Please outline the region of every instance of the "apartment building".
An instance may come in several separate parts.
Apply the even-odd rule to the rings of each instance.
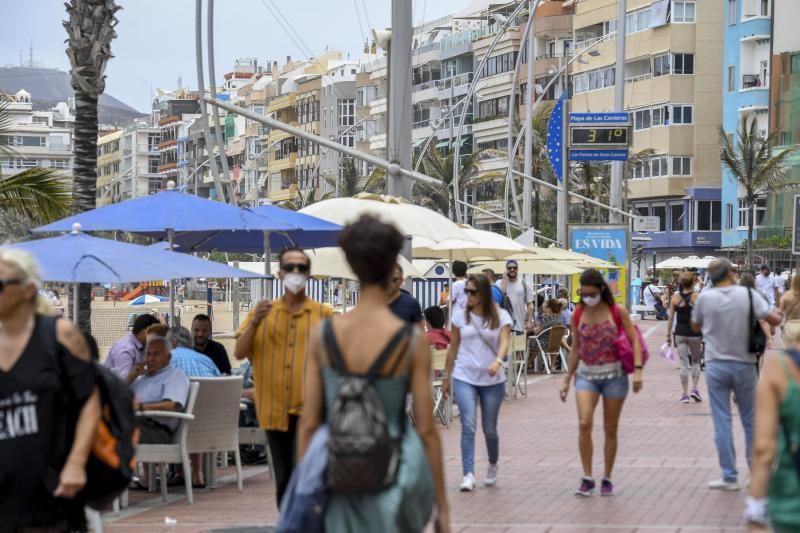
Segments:
[[[122,164],[122,155],[120,144],[122,133],[121,128],[116,130],[100,131],[97,143],[97,177],[96,204],[100,206],[112,203],[114,199],[121,197],[121,185],[120,180]]]
[[[158,179],[152,179],[148,186],[150,191],[164,189],[168,181],[174,181],[177,186],[192,185],[187,183],[190,177],[197,180],[196,176],[190,175],[198,168],[190,169],[189,138],[189,128],[200,116],[199,105],[196,92],[189,91],[185,89],[179,89],[171,92],[158,91],[153,103],[153,111],[152,116],[154,123],[158,126],[160,141],[158,147],[160,159],[157,171],[159,175]]]
[[[10,118],[9,128],[0,136],[0,144],[13,150],[15,154],[0,159],[0,174],[7,177],[34,167],[55,169],[71,180],[73,142],[74,106],[72,102],[61,102],[49,111],[34,111],[31,95],[23,89],[12,95],[0,93],[0,99],[6,103],[6,110]]]
[[[725,57],[723,67],[723,123],[726,134],[735,135],[742,117],[756,120],[759,137],[766,138],[770,132],[777,132],[778,150],[800,143],[800,125],[797,121],[795,107],[800,100],[796,95],[800,70],[800,37],[795,26],[800,14],[800,5],[792,0],[725,0]],[[723,247],[738,247],[747,239],[747,229],[751,216],[755,221],[755,240],[788,236],[791,231],[793,194],[776,194],[759,198],[752,210],[747,208],[743,199],[744,190],[723,167],[722,196],[724,210]],[[790,162],[792,166],[792,182],[800,180],[798,169],[800,158],[793,156]]]
[[[321,77],[321,114],[319,135],[354,149],[358,138],[364,138],[365,121],[359,122],[357,114],[358,94],[356,81],[360,68],[359,61],[347,59],[336,59],[328,62],[326,66],[327,73]],[[335,183],[343,177],[345,168],[344,163],[347,158],[339,152],[313,145],[316,173],[322,192],[328,192],[335,189]],[[362,161],[353,161],[358,176],[365,176],[373,170]]]
[[[633,114],[633,155],[648,150],[653,154],[627,166],[627,204],[636,214],[659,217],[661,230],[647,235],[651,240],[644,244],[644,253],[657,259],[680,253],[689,253],[701,256],[713,253],[721,244],[722,223],[721,178],[717,128],[722,122],[722,77],[719,68],[723,55],[724,7],[722,2],[685,0],[628,0],[626,22],[625,108]],[[617,2],[613,0],[585,0],[576,4],[573,21],[576,50],[592,45],[596,49],[573,64],[571,112],[601,112],[614,110]],[[599,38],[611,35],[609,39],[598,44]]]
[[[112,190],[112,201],[117,202],[141,196],[149,195],[161,189],[161,179],[158,173],[158,168],[161,159],[158,146],[160,142],[160,129],[148,121],[144,120],[139,120],[123,129],[120,140],[121,148],[121,173],[119,178],[120,184],[116,195]]]

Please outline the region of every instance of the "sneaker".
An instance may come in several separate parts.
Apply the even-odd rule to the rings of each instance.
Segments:
[[[685,393],[681,396],[680,401],[682,403],[689,403],[690,401],[690,396],[687,394]]]
[[[702,398],[698,389],[692,389],[690,397],[696,402],[703,402]]]
[[[601,496],[613,496],[613,486],[612,481],[604,477],[601,482]]]
[[[476,484],[474,474],[468,472],[463,478],[462,482],[460,486],[460,492],[470,492],[474,491]]]
[[[734,481],[727,481],[723,479],[718,479],[720,480],[715,480],[708,483],[708,487],[713,490],[734,491],[738,491],[740,488],[738,482]]]
[[[579,487],[575,492],[575,495],[580,496],[586,497],[591,496],[594,492],[596,485],[595,481],[591,478],[583,477],[581,481],[581,485]]]
[[[489,464],[486,477],[484,483],[487,487],[495,485],[497,481],[498,469],[498,464]]]

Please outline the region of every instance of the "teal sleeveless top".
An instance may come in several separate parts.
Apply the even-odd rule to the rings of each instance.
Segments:
[[[435,496],[434,484],[426,453],[421,440],[413,425],[406,421],[406,397],[409,386],[409,375],[401,375],[376,378],[374,385],[386,410],[389,432],[394,438],[403,435],[400,461],[395,484],[379,492],[363,493],[330,493],[326,509],[325,530],[338,533],[378,532],[383,533],[421,533],[431,517]],[[322,365],[322,374],[327,422],[331,422],[332,412],[339,381],[339,374],[335,369]],[[405,358],[410,358],[416,343],[418,328],[412,328],[413,332]]]
[[[794,465],[784,437],[783,427],[779,427],[778,436],[776,466],[770,481],[768,511],[772,525],[777,533],[800,531],[800,479]],[[780,405],[779,414],[788,429],[792,445],[796,446],[800,441],[800,386],[790,372],[786,355],[780,355],[781,361],[788,379],[788,383],[785,395]]]

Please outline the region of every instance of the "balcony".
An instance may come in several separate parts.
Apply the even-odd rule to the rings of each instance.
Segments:
[[[176,147],[177,143],[176,139],[169,139],[163,141],[159,143],[158,148],[160,150],[165,150],[174,147]]]
[[[284,131],[275,129],[269,133],[268,139],[268,143],[271,144],[278,142],[282,140],[292,138],[293,135]]]
[[[286,108],[294,108],[296,101],[296,93],[291,93],[284,96],[273,98],[269,103],[268,112],[272,113]]]
[[[434,100],[438,100],[439,96],[439,91],[438,87],[441,80],[431,80],[412,86],[412,102],[416,104],[425,101]]]
[[[759,89],[768,89],[768,84],[764,84],[765,80],[761,80],[760,76],[756,74],[744,74],[742,77],[742,90]]]
[[[165,126],[172,123],[179,122],[180,120],[180,116],[176,115],[170,115],[159,120],[159,126]]]
[[[291,200],[295,198],[297,194],[297,186],[293,184],[287,188],[276,190],[270,191],[269,195],[270,201],[275,202],[286,201]]]
[[[293,169],[295,166],[297,159],[297,153],[290,153],[288,157],[285,157],[281,159],[271,160],[270,163],[270,172],[276,172],[284,170]]]
[[[158,172],[161,173],[170,171],[178,169],[177,168],[177,163],[173,162],[169,163],[168,163],[161,165],[158,166]]]

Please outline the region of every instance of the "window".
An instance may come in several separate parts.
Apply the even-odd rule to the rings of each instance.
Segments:
[[[791,72],[792,74],[796,74],[800,73],[800,54],[792,54],[791,57]]]
[[[647,129],[651,127],[651,111],[648,107],[648,109],[638,110],[634,112],[634,130],[640,130]]]
[[[615,75],[614,66],[594,70],[574,75],[572,80],[573,84],[574,93],[580,93],[588,91],[602,89],[614,86]]]
[[[676,0],[673,3],[673,14],[672,21],[676,23],[695,23],[695,0],[688,1]]]
[[[726,211],[725,230],[733,230],[733,223],[734,211],[733,204],[726,204]]]
[[[650,212],[649,210],[649,206],[645,205],[639,205],[641,206],[636,206],[634,209],[637,216],[649,216]]]
[[[694,54],[690,53],[675,53],[673,56],[674,74],[683,74],[685,75],[694,74]]]
[[[755,214],[755,227],[761,227],[764,225],[767,208],[767,197],[762,197],[756,198],[754,206],[750,209],[747,208],[745,199],[738,199],[738,211],[739,227],[744,228],[748,227],[750,218],[749,216],[751,209]]]
[[[517,52],[510,52],[488,58],[484,66],[481,77],[486,77],[491,76],[505,72],[511,71],[514,69],[517,57]]]
[[[761,0],[760,3],[760,16],[765,17],[769,16],[769,0]]]
[[[672,175],[679,176],[691,176],[691,158],[678,156],[672,158]]]
[[[696,214],[694,218],[696,227],[694,231],[719,231],[721,228],[721,201],[695,201],[695,208]]]
[[[653,76],[657,77],[671,74],[671,57],[669,53],[657,55],[654,58],[654,67]]]
[[[685,207],[683,201],[678,203],[670,203],[669,207],[670,211],[670,231],[685,231]]]
[[[650,6],[633,11],[628,12],[626,16],[626,34],[631,34],[649,29],[650,15]]]
[[[728,83],[727,81],[728,88],[728,92],[732,92],[736,90],[736,84],[735,65],[729,65],[727,73],[728,75]]]
[[[674,105],[672,109],[672,124],[692,124],[692,119],[693,111],[692,106],[686,105]]]
[[[480,102],[478,106],[478,119],[489,119],[497,117],[506,117],[509,113],[509,97],[507,95],[506,97],[496,98]]]
[[[355,122],[355,101],[354,97],[349,99],[342,99],[338,100],[338,126],[352,126]]]
[[[735,25],[737,21],[737,0],[728,0],[728,14],[727,12],[728,25]]]
[[[658,217],[659,219],[659,224],[660,232],[665,232],[667,227],[666,224],[666,206],[663,204],[656,204],[651,206],[651,216]]]
[[[652,109],[652,127],[668,125],[669,117],[669,106],[663,105],[665,106],[657,106]]]

